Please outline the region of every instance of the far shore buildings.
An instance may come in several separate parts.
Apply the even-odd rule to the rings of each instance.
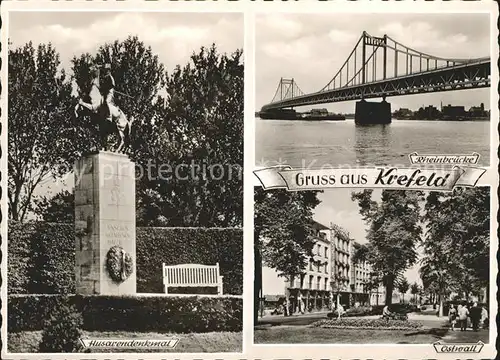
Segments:
[[[383,305],[385,298],[384,288],[368,289],[366,284],[370,279],[372,270],[367,262],[355,263],[353,259],[355,241],[351,239],[348,232],[333,223],[328,226],[315,222],[313,225],[316,243],[313,249],[314,255],[301,276],[291,279],[282,276],[278,276],[278,272],[272,268],[264,266],[262,270],[262,294],[268,306],[288,296],[293,311],[309,312],[332,309],[332,305],[340,303],[345,307],[351,307],[357,305]]]

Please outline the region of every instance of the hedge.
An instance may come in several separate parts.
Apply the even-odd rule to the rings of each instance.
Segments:
[[[243,274],[243,236],[242,229],[228,228],[136,228],[137,291],[141,293],[163,293],[162,264],[174,265],[184,263],[219,264],[223,282],[225,294],[242,294]],[[74,226],[70,224],[58,224],[41,222],[21,223],[10,222],[8,232],[8,290],[9,294],[23,293],[54,294],[74,293],[75,285],[74,273],[75,259],[74,249],[75,239]],[[195,293],[208,291],[194,288],[189,290]],[[175,292],[176,288],[168,291]]]
[[[223,280],[224,294],[242,294],[243,274],[243,245],[241,229],[197,228],[141,228],[137,235],[137,291],[147,293],[163,293],[163,282],[161,270],[163,262],[169,265],[174,265],[186,263],[214,264],[218,262]]]
[[[161,331],[181,333],[223,331],[242,331],[242,299],[237,297],[203,297],[191,296],[187,297],[165,296],[115,296],[93,295],[84,296],[80,295],[39,295],[8,295],[8,332],[32,331],[41,330],[46,326],[47,322],[58,308],[64,305],[73,305],[83,317],[83,330],[92,331]]]
[[[352,329],[365,329],[388,330],[413,330],[422,328],[423,326],[420,322],[404,320],[373,319],[359,318],[342,318],[339,320],[321,320],[309,325],[312,327],[329,328]]]

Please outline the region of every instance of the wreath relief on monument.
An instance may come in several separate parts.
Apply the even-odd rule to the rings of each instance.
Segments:
[[[132,274],[133,270],[133,260],[130,254],[127,253],[122,247],[118,246],[114,246],[110,248],[107,254],[106,266],[108,273],[113,281],[117,283],[120,283],[124,281]]]

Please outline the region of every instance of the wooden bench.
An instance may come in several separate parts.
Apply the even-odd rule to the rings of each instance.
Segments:
[[[185,264],[168,266],[163,263],[163,281],[165,294],[168,294],[168,287],[217,287],[218,295],[223,295],[223,276],[220,276],[219,263],[214,266],[210,265],[194,264]]]

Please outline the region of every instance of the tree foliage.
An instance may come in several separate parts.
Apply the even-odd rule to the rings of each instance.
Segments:
[[[401,281],[400,279],[397,285],[399,291],[403,298],[403,304],[404,302],[404,296],[409,289],[410,287],[410,285],[408,281],[405,277],[402,277]]]
[[[469,189],[459,187],[450,193],[438,192],[430,192],[426,198],[425,215],[427,230],[423,245],[424,252],[423,265],[420,272],[424,287],[428,291],[436,293],[442,297],[452,291],[457,291],[467,297],[471,294],[476,293],[483,287],[487,287],[489,278],[490,215],[490,190],[487,186]]]
[[[410,288],[410,292],[413,296],[413,301],[416,302],[416,297],[420,292],[420,286],[415,282],[411,284]]]
[[[74,223],[74,193],[65,190],[51,197],[43,196],[39,198],[35,199],[35,207],[34,211],[43,221],[57,223]]]
[[[8,103],[8,170],[9,174],[8,183],[9,216],[14,220],[23,221],[32,207],[33,194],[41,182],[52,176],[57,177],[68,171],[76,158],[78,149],[82,144],[74,138],[75,128],[71,117],[73,102],[71,95],[71,86],[64,71],[59,69],[60,62],[58,52],[50,45],[40,45],[35,48],[31,42],[17,49],[9,49],[8,80],[9,92]]]
[[[258,313],[259,296],[262,285],[262,265],[265,264],[277,270],[279,274],[290,279],[303,273],[309,261],[313,255],[312,251],[315,244],[313,223],[313,210],[320,202],[317,197],[318,191],[289,192],[284,190],[265,191],[261,188],[256,188],[254,192],[254,254],[255,268],[254,291],[256,311],[254,313],[255,320]]]
[[[358,258],[363,257],[371,264],[374,271],[379,277],[381,282],[386,287],[386,304],[391,304],[394,286],[405,271],[416,262],[418,255],[416,249],[422,230],[420,222],[420,200],[422,196],[421,192],[413,191],[405,191],[383,190],[381,198],[379,202],[372,200],[372,190],[364,190],[363,192],[352,192],[352,200],[357,202],[363,219],[369,227],[367,235],[368,243],[360,248],[367,247],[359,252]]]
[[[170,177],[154,176],[141,181],[139,192],[143,211],[137,221],[142,225],[195,226],[241,226],[243,214],[243,185],[242,176],[243,154],[243,77],[242,52],[238,51],[229,56],[219,54],[215,46],[201,50],[191,56],[190,63],[183,67],[178,66],[166,79],[169,101],[158,111],[157,140],[161,146],[154,147],[154,154],[138,154],[138,161],[143,163],[146,159],[152,162],[155,169],[167,165],[172,172]]]
[[[282,276],[296,276],[303,273],[313,255],[312,250],[316,242],[313,236],[315,232],[313,226],[312,211],[319,203],[316,192],[289,192],[285,190],[265,191],[259,188],[255,193],[254,234],[261,248],[264,264],[274,267]]]

